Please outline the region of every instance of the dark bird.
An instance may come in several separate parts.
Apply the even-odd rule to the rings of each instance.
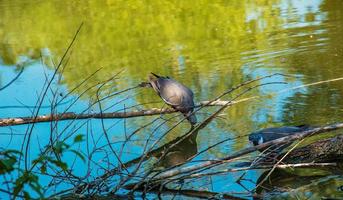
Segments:
[[[162,99],[165,103],[169,105],[183,114],[191,124],[192,126],[197,123],[197,119],[195,114],[191,114],[194,109],[193,92],[189,88],[173,79],[167,76],[165,77],[150,73],[153,74],[149,76],[149,82],[153,88]]]
[[[259,145],[263,143],[278,139],[282,137],[289,136],[295,133],[304,131],[312,129],[313,127],[306,125],[302,125],[298,126],[288,126],[269,128],[264,129],[251,133],[249,136],[249,141],[255,146]],[[279,148],[281,150],[289,145],[284,145],[283,147]]]

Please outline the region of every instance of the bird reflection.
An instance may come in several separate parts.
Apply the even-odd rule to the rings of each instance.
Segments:
[[[179,143],[173,147],[169,149],[167,153],[161,161],[159,165],[160,167],[165,168],[171,167],[177,165],[185,163],[190,158],[196,154],[197,152],[197,144],[196,140],[197,136],[197,132],[196,132],[185,138]],[[182,138],[178,139],[177,139],[170,144],[174,144],[178,142]],[[163,152],[159,154],[155,156],[158,157],[162,156]]]

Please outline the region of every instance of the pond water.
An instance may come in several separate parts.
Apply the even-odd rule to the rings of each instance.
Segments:
[[[259,81],[260,84],[271,82],[284,82],[288,83],[262,86],[249,92],[243,97],[260,96],[258,100],[244,102],[230,107],[186,143],[180,144],[179,150],[190,154],[164,160],[160,167],[170,166],[179,159],[184,160],[214,144],[229,138],[242,137],[224,142],[197,156],[193,161],[221,158],[249,146],[247,134],[258,129],[275,126],[308,124],[321,125],[340,122],[343,116],[343,81],[338,81],[292,90],[285,89],[310,83],[343,77],[343,0],[286,0],[252,1],[247,0],[217,1],[200,0],[196,1],[76,1],[6,0],[0,2],[0,89],[20,73],[20,76],[9,86],[0,90],[0,118],[67,112],[85,113],[96,113],[100,111],[99,104],[90,105],[97,99],[98,87],[93,86],[116,75],[115,79],[100,88],[100,96],[105,96],[134,86],[146,80],[150,72],[172,77],[193,89],[196,102],[213,99],[226,90],[248,80],[276,73],[286,74],[290,76],[276,76]],[[19,165],[29,165],[52,139],[65,140],[69,145],[77,134],[84,134],[85,141],[71,146],[94,162],[85,162],[70,151],[63,156],[75,175],[82,176],[90,175],[86,180],[91,180],[118,165],[118,160],[111,151],[117,151],[123,163],[143,154],[148,139],[148,148],[157,140],[157,148],[186,133],[190,127],[186,122],[182,123],[158,141],[181,117],[177,114],[120,119],[63,121],[56,123],[42,123],[0,128],[0,147],[6,149],[17,149],[27,153],[28,164],[23,161]],[[246,192],[255,188],[257,180],[263,171],[248,171],[242,184],[236,183],[242,172],[202,178],[195,181],[186,181],[185,188],[226,193],[244,197]],[[156,94],[149,88],[138,88],[114,96],[101,102],[101,110],[108,112],[166,107]],[[54,71],[78,28],[83,21],[83,26],[64,63],[55,76]],[[74,187],[66,181],[46,190],[44,195],[48,196],[58,191]],[[324,190],[308,189],[298,189],[296,194],[314,198]],[[54,76],[50,88],[42,101],[42,107],[37,111],[36,106],[49,79]],[[200,122],[204,120],[218,108],[202,109],[197,115]],[[57,183],[59,179],[44,175],[38,175],[42,185]],[[335,184],[326,184],[325,192],[343,197]],[[123,141],[138,128],[155,120],[153,124],[141,130],[123,145]],[[156,158],[151,158],[140,169],[142,174],[149,169]],[[329,175],[325,180],[341,183],[342,176]],[[225,96],[221,100],[229,100],[240,92]],[[176,117],[159,127],[162,122],[172,116]],[[26,149],[27,140],[26,133],[32,133]],[[53,102],[59,102],[59,106],[51,107]],[[1,177],[0,181],[5,182],[9,177]],[[105,145],[112,143],[112,149]],[[37,195],[31,190],[32,196]]]

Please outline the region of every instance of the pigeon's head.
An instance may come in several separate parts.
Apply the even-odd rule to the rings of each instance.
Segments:
[[[249,135],[249,139],[250,143],[252,143],[254,146],[262,144],[264,141],[263,136],[261,134],[257,133],[253,133]]]

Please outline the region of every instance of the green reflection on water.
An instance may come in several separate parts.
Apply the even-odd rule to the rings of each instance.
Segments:
[[[77,91],[78,93],[124,69],[122,77],[108,88],[111,92],[129,87],[146,79],[147,75],[150,71],[171,76],[189,86],[194,90],[197,101],[210,99],[230,87],[241,82],[259,69],[264,69],[265,73],[278,72],[304,75],[302,82],[306,83],[335,77],[342,72],[342,20],[342,1],[318,1],[319,7],[311,8],[287,1],[215,1],[201,0],[196,2],[184,1],[43,1],[36,0],[29,2],[17,0],[17,1],[2,1],[0,16],[0,54],[5,64],[15,64],[21,55],[36,59],[40,57],[42,49],[50,51],[55,61],[61,57],[74,32],[81,22],[85,24],[71,55],[68,65],[64,72],[63,82],[71,89],[98,68],[104,68]],[[304,123],[321,123],[335,120],[341,109],[342,83],[336,83],[317,87],[306,95],[300,93],[285,102],[283,116],[278,118],[268,113],[265,123],[271,122],[291,124]],[[229,110],[230,125],[233,130],[249,130],[258,128],[252,118],[253,113],[262,108],[267,108],[267,113],[274,111],[263,102],[256,105],[241,104]],[[144,95],[135,95],[135,100],[140,103],[155,101],[157,96],[151,91],[143,90]],[[87,92],[87,97],[94,97],[95,89]],[[236,149],[243,147],[239,144]],[[227,122],[221,126],[228,126]],[[273,106],[279,102],[273,102]]]

